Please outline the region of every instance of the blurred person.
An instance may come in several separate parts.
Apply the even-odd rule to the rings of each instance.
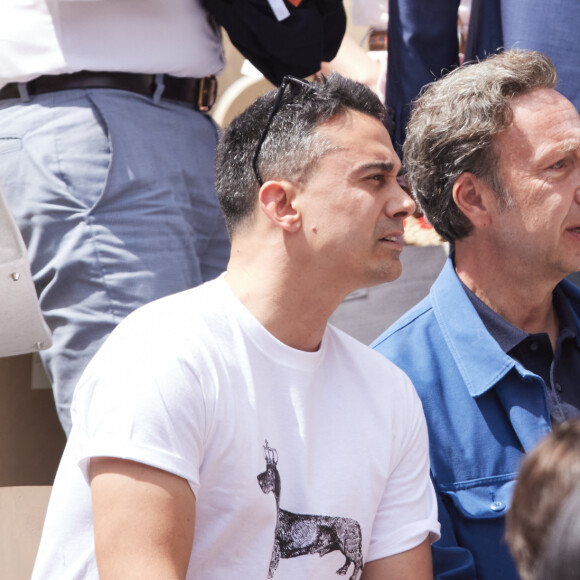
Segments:
[[[580,289],[563,278],[580,268],[580,118],[572,103],[555,90],[558,75],[550,59],[534,51],[506,51],[480,62],[459,68],[429,86],[415,102],[404,147],[405,163],[413,194],[437,232],[451,244],[450,256],[427,297],[380,336],[372,346],[407,372],[422,399],[429,430],[432,477],[438,494],[442,538],[433,548],[435,577],[443,579],[515,580],[518,576],[504,540],[504,516],[509,507],[519,461],[556,424],[580,414],[580,351],[579,342]]]
[[[0,8],[0,33],[3,63],[0,72],[0,180],[10,208],[26,243],[42,312],[53,334],[53,347],[39,353],[53,388],[58,416],[67,435],[70,430],[70,407],[73,391],[85,366],[111,331],[130,312],[149,301],[195,286],[224,272],[229,254],[229,239],[213,183],[213,166],[218,129],[207,112],[215,100],[216,76],[225,67],[220,32],[198,0],[90,0],[5,0]]]
[[[534,576],[534,580],[577,580],[580,567],[580,488],[579,484],[562,503],[558,516],[555,520],[546,539],[544,550],[538,559],[536,572]]]
[[[302,578],[331,579],[344,574],[352,580],[426,580],[432,577],[430,542],[438,538],[436,502],[429,476],[427,431],[419,399],[405,374],[369,348],[327,324],[328,317],[345,295],[357,288],[395,279],[400,273],[402,221],[414,210],[414,203],[396,182],[400,164],[383,123],[386,110],[369,88],[336,75],[312,85],[292,78],[262,97],[228,127],[218,147],[216,166],[217,189],[233,244],[227,273],[211,282],[145,306],[123,320],[90,363],[74,395],[73,428],[53,488],[33,578],[59,580],[97,578]]]
[[[366,84],[376,92],[384,103],[389,92],[389,109],[393,119],[392,136],[397,135],[396,150],[400,151],[401,138],[400,127],[406,125],[409,111],[402,111],[398,99],[403,96],[406,108],[412,99],[407,97],[409,87],[413,87],[413,98],[420,87],[438,77],[443,70],[463,62],[470,16],[471,0],[452,0],[448,11],[445,2],[423,4],[421,0],[410,14],[400,14],[404,9],[392,4],[396,19],[395,24],[389,24],[389,0],[351,0],[351,19],[355,25],[368,27],[368,31],[359,44],[346,35],[335,59],[329,63],[323,63],[322,73],[335,71]],[[455,30],[454,48],[446,51],[446,44],[429,43],[434,33],[432,28],[437,29],[439,21],[448,21],[451,25],[445,30]],[[388,75],[391,87],[387,90],[387,62],[391,62],[397,72]],[[424,29],[413,30],[412,18],[420,20],[424,25]],[[389,54],[389,31],[392,26],[393,38],[390,44],[393,54]],[[362,45],[367,42],[369,50],[365,50]],[[409,30],[399,30],[404,26],[409,26]],[[424,47],[425,53],[418,49],[419,45]],[[414,51],[412,45],[418,45]]]
[[[335,72],[362,83],[366,85],[374,91],[384,104],[385,97],[384,92],[384,86],[386,71],[386,52],[380,53],[377,51],[370,52],[366,50],[347,34],[343,39],[339,50],[335,58],[330,62],[321,64],[321,74],[326,75]],[[380,54],[376,58],[373,54]]]
[[[549,57],[555,65],[559,78],[558,90],[574,104],[580,112],[580,43],[577,39],[577,23],[580,18],[580,4],[574,0],[561,0],[548,4],[540,0],[473,0],[474,26],[471,30],[474,57],[484,58],[490,54],[506,49],[514,48],[539,51]]]
[[[511,507],[506,516],[506,538],[522,580],[539,580],[543,578],[563,580],[566,576],[560,573],[539,572],[542,560],[548,566],[547,560],[553,560],[551,567],[561,558],[555,556],[561,550],[563,554],[568,548],[564,546],[565,531],[574,522],[580,521],[578,498],[574,500],[575,508],[569,510],[567,498],[578,488],[580,480],[580,419],[571,419],[554,427],[553,432],[547,436],[523,459],[514,492]],[[568,547],[576,546],[574,558],[578,558],[579,537],[577,533],[570,536]],[[560,562],[562,573],[570,566],[570,554]],[[578,578],[578,565],[573,567],[574,575],[568,578]]]
[[[388,20],[388,9],[386,0],[352,0],[350,4],[350,15],[353,25],[367,27],[367,32],[360,42],[356,42],[349,34],[344,37],[336,57],[331,61],[322,63],[321,74],[337,73],[367,85],[377,94],[383,103],[385,102],[385,92],[387,51],[387,37],[386,32]]]
[[[419,95],[423,87],[459,65],[463,61],[482,60],[499,51],[515,48],[543,52],[554,62],[560,78],[559,90],[580,110],[580,43],[576,39],[576,24],[580,18],[580,4],[574,0],[558,0],[554,3],[547,3],[542,0],[469,0],[460,4],[459,0],[440,0],[435,3],[428,0],[389,0],[389,36],[392,48],[389,55],[386,102],[393,111],[395,125],[393,138],[396,151],[402,151],[412,101]],[[464,50],[459,46],[459,59],[457,53],[458,44],[455,24],[459,13],[464,34]],[[466,24],[467,10],[470,15]]]
[[[386,85],[386,104],[392,116],[393,126],[391,135],[396,151],[401,154],[413,99],[417,97],[424,86],[439,78],[446,72],[460,65],[463,60],[473,58],[473,51],[468,45],[468,31],[472,0],[441,0],[434,2],[427,0],[389,0],[388,36],[389,44]]]

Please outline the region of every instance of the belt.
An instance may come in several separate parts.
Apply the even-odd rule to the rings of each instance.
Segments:
[[[23,85],[24,94],[35,95],[65,90],[106,88],[123,90],[151,97],[155,96],[184,103],[199,111],[208,111],[215,103],[217,91],[217,81],[214,75],[202,78],[184,78],[167,75],[142,74],[118,72],[103,72],[81,71],[76,73],[56,75],[46,75],[38,77],[26,83],[9,83],[0,90],[0,100],[15,98],[21,98],[22,94],[20,89]]]
[[[369,34],[369,51],[383,51],[388,49],[388,39],[387,30],[370,29]]]

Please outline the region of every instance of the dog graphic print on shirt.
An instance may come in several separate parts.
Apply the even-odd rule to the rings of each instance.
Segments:
[[[361,530],[358,522],[351,518],[296,514],[280,508],[281,479],[277,469],[278,457],[276,449],[270,448],[266,440],[264,447],[264,455],[266,462],[266,470],[257,476],[258,482],[264,494],[274,493],[277,509],[277,517],[274,546],[270,563],[268,577],[273,578],[281,558],[286,559],[311,554],[317,554],[321,557],[336,550],[340,551],[346,558],[344,565],[335,572],[340,575],[345,575],[352,563],[354,567],[350,580],[356,580],[363,567]]]

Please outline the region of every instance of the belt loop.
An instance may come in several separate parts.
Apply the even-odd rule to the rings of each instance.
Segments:
[[[20,99],[24,102],[30,102],[30,97],[29,92],[27,87],[27,83],[17,83],[18,93],[19,91]]]
[[[162,96],[165,89],[164,80],[164,74],[155,74],[155,90],[153,96],[153,100],[154,104],[159,104]]]

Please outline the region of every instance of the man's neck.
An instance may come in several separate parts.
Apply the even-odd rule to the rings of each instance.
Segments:
[[[269,260],[264,256],[247,259],[248,253],[244,252],[244,258],[233,253],[225,279],[236,296],[260,323],[276,338],[287,345],[300,350],[313,351],[318,349],[329,318],[343,297],[314,282],[313,277],[306,267],[297,272],[291,270],[282,260]]]
[[[486,260],[480,255],[476,256],[460,247],[456,247],[455,258],[455,269],[460,279],[479,298],[508,322],[530,334],[543,332],[547,333],[554,347],[559,329],[559,322],[553,302],[553,291],[558,281],[544,280],[539,272],[522,272],[505,260]]]

